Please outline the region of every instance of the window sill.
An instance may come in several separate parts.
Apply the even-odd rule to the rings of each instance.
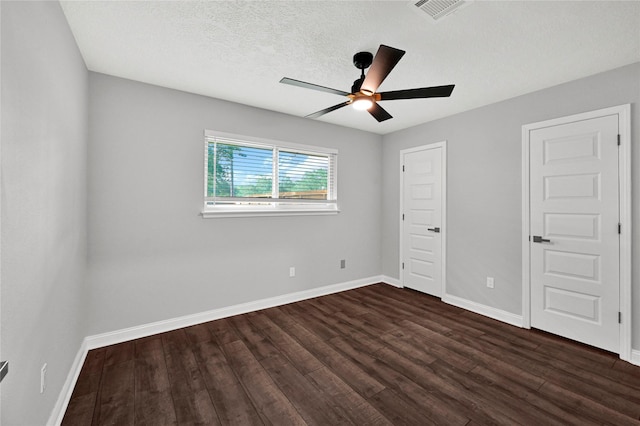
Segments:
[[[258,217],[281,216],[295,216],[330,215],[338,214],[341,211],[337,209],[313,209],[307,208],[263,209],[240,209],[236,208],[232,209],[224,208],[218,209],[210,209],[202,211],[201,215],[204,219],[219,218],[244,217]]]

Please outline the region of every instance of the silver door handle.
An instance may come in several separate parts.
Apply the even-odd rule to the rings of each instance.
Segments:
[[[438,227],[434,227],[436,228],[428,228],[428,231],[431,231],[436,233],[440,233],[440,228]]]
[[[8,369],[9,365],[8,361],[2,361],[0,364],[0,382],[1,382],[8,372]]]
[[[551,240],[549,239],[545,239],[540,236],[533,236],[533,242],[539,243],[546,242],[551,242]]]

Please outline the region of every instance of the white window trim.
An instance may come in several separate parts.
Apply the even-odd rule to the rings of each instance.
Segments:
[[[270,216],[324,215],[333,215],[340,212],[337,199],[337,178],[334,182],[333,192],[335,193],[336,201],[331,200],[324,203],[308,202],[304,200],[289,203],[278,201],[270,202],[266,198],[261,204],[252,206],[244,205],[217,205],[213,207],[207,206],[207,185],[208,173],[207,169],[208,153],[208,139],[213,138],[227,139],[241,143],[249,144],[254,143],[259,146],[267,145],[276,147],[281,150],[292,150],[297,152],[313,154],[328,154],[335,155],[334,168],[337,173],[338,161],[337,157],[338,149],[286,142],[209,130],[204,130],[204,165],[203,169],[204,181],[204,206],[201,214],[203,218],[216,218]]]

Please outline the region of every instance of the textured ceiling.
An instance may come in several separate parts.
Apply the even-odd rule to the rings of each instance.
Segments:
[[[404,1],[61,1],[62,7],[89,70],[299,116],[303,116],[346,100],[339,96],[281,84],[280,78],[287,77],[347,91],[360,72],[352,65],[352,55],[359,51],[375,52],[380,43],[408,51],[379,89],[383,91],[450,84],[457,84],[451,98],[385,101],[380,104],[395,118],[379,123],[365,112],[346,107],[323,116],[322,121],[383,134],[628,64],[640,61],[640,1],[497,1],[477,0],[437,22]]]

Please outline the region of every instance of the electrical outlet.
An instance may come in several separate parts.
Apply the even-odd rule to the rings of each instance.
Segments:
[[[44,392],[46,388],[46,377],[47,369],[47,365],[46,363],[42,365],[41,372],[41,378],[40,389],[40,393],[44,393]]]
[[[493,289],[494,287],[494,278],[492,277],[487,277],[487,279],[486,283],[487,287]]]
[[[295,267],[290,267],[289,270],[289,276],[291,277],[295,277]]]
[[[343,258],[340,262],[340,267],[341,269],[345,269],[346,267],[346,260],[344,259]]]

